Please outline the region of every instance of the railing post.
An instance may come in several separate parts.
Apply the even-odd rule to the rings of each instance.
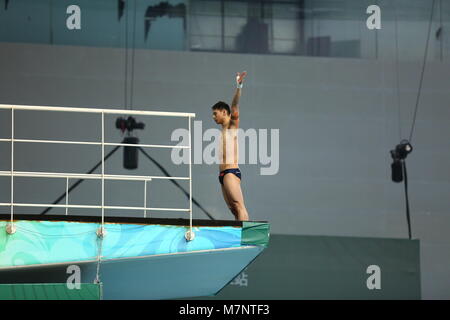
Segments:
[[[66,201],[66,211],[65,215],[67,216],[68,214],[68,194],[69,196],[68,192],[69,178],[70,177],[66,177],[66,197],[65,195]]]
[[[147,205],[147,180],[144,180],[144,218],[146,218],[146,213],[147,209],[146,211]]]
[[[188,116],[188,122],[189,142],[189,146],[188,150],[189,154],[189,213],[190,227],[188,232],[186,232],[185,237],[188,241],[190,241],[194,240],[195,236],[195,235],[192,229],[192,151],[191,153],[192,148],[192,144],[191,137],[192,139],[191,126],[191,118],[192,117]]]
[[[11,219],[10,223],[6,226],[6,230],[8,234],[14,234],[16,231],[13,220],[14,220],[14,108],[12,105],[11,110],[11,212],[10,210],[11,215]]]
[[[102,193],[101,208],[101,226],[98,230],[97,233],[98,237],[102,238],[106,235],[106,231],[104,227],[104,220],[105,192],[104,188],[105,178],[105,165],[104,161],[105,153],[105,137],[104,122],[105,124],[104,117],[104,111],[102,111],[101,116],[102,126],[101,124],[102,134],[102,139],[101,143],[102,153],[102,157],[101,166],[102,170],[101,179],[102,188],[101,195]]]

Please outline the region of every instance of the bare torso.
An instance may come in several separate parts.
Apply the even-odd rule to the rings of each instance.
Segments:
[[[238,163],[238,146],[237,127],[231,125],[226,128],[223,128],[221,134],[220,147],[220,151],[219,155],[220,159],[220,163],[219,167],[220,171],[233,168],[239,168]]]

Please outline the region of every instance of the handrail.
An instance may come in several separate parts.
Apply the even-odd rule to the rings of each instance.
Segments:
[[[89,145],[102,145],[101,142],[77,141],[52,140],[47,140],[25,139],[15,139],[14,138],[14,142],[27,143],[37,143],[60,144],[68,144]],[[190,146],[170,145],[162,145],[140,144],[114,143],[106,143],[105,141],[104,146],[129,146],[138,147],[161,148],[173,148],[188,149]],[[0,142],[11,142],[13,139],[0,139]]]
[[[29,172],[15,171],[15,176],[26,177],[34,177],[57,178],[69,178],[88,179],[92,179],[96,180],[98,179],[102,179],[102,174],[85,174],[73,173],[39,172]],[[104,175],[104,178],[108,180],[127,180],[150,181],[153,179],[159,179],[182,180],[188,180],[190,177],[176,177],[154,176],[148,176],[126,175]],[[0,171],[0,176],[9,176],[11,172],[5,171]]]
[[[195,113],[170,112],[156,111],[132,110],[112,109],[90,108],[68,107],[39,106],[19,105],[14,105],[0,104],[0,109],[14,109],[18,110],[41,111],[51,111],[74,112],[84,113],[113,114],[140,115],[158,116],[175,117],[186,117],[195,118]]]
[[[103,208],[107,209],[126,210],[124,209],[133,210],[142,210],[163,211],[176,211],[187,212],[190,210],[186,208],[167,208],[147,207],[143,207],[121,206],[112,206],[90,205],[65,205],[38,203],[14,203],[14,206],[21,207],[40,207],[69,208],[76,208],[95,209],[99,209]],[[11,206],[11,203],[0,203],[0,206]]]
[[[10,203],[0,203],[0,206],[11,206],[11,221],[7,228],[7,232],[11,234],[15,232],[14,223],[14,207],[57,207],[66,208],[66,215],[68,208],[94,208],[102,210],[102,217],[101,228],[98,233],[99,237],[104,237],[104,209],[117,209],[144,210],[144,217],[147,210],[158,211],[187,211],[190,215],[190,229],[186,234],[186,239],[189,241],[194,239],[194,234],[192,230],[192,184],[191,119],[195,117],[195,113],[170,112],[154,111],[132,110],[89,108],[38,106],[0,104],[0,109],[7,109],[11,110],[11,139],[0,139],[0,142],[11,142],[11,171],[0,171],[0,176],[11,176],[11,199]],[[101,146],[102,150],[101,174],[68,173],[46,172],[36,172],[14,171],[14,143],[38,143],[61,144],[93,145]],[[26,139],[16,139],[14,133],[15,122],[14,118],[15,110],[34,111],[46,111],[67,112],[90,113],[101,114],[101,142],[88,141],[52,140]],[[159,148],[173,148],[188,149],[189,155],[189,177],[183,177],[151,176],[117,175],[105,174],[105,146],[125,146]],[[105,142],[105,114],[118,114],[152,116],[177,117],[188,117],[189,141],[189,146],[169,145],[141,144],[132,144]],[[14,202],[14,177],[62,178],[66,178],[66,205],[50,204],[24,203],[18,203]],[[189,208],[155,208],[147,207],[147,182],[153,179],[189,180]],[[105,188],[104,184],[105,180],[116,180],[145,181],[144,207],[114,206],[105,206]],[[68,191],[67,193],[69,180],[74,178],[83,179],[97,179],[102,181],[101,194],[102,196],[101,205],[68,205]]]

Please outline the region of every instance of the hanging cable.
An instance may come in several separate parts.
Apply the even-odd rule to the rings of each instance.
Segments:
[[[407,176],[406,163],[403,159],[402,162],[402,163],[404,178],[404,187],[405,191],[406,207],[406,211],[408,230],[408,234],[410,241],[412,238],[411,226],[410,217],[410,210],[408,194],[408,183]]]
[[[414,131],[416,118],[422,89],[424,73],[427,60],[429,43],[435,0],[433,0],[431,10],[429,23],[426,44],[422,67],[416,101],[413,119],[409,140],[403,140],[394,148],[396,149],[390,151],[393,162],[391,165],[392,182],[393,181],[398,183],[404,181],[406,208],[406,214],[408,230],[408,236],[410,240],[412,237],[411,227],[410,210],[408,192],[408,184],[406,166],[405,160],[408,154],[412,152],[413,148],[411,144],[412,136]],[[398,63],[398,56],[397,13],[395,13],[396,21],[395,23],[396,27],[396,52],[397,74],[397,82],[398,90],[397,88],[399,113],[399,128],[400,126],[400,100],[399,96]]]
[[[417,94],[416,102],[412,125],[409,137],[409,142],[411,142],[413,133],[414,131],[417,113],[421,94],[423,82],[424,73],[425,69],[428,52],[429,42],[431,30],[435,1],[436,0],[433,0],[431,8],[431,10],[428,29],[425,51],[423,60],[421,73],[418,91]]]
[[[441,37],[442,33],[442,28],[443,30],[442,23],[442,0],[440,0],[439,5],[439,19],[440,25],[437,32],[436,31],[436,36],[439,40],[440,37],[440,60],[442,63],[443,59],[443,38]]]
[[[136,0],[134,2],[134,9],[133,28],[133,39],[132,44],[131,69],[131,78],[130,97],[130,102],[129,106],[131,111],[133,109],[133,105],[134,87],[134,79],[135,59],[135,46],[136,26],[136,14],[137,8]]]
[[[395,56],[396,64],[396,84],[397,98],[398,116],[398,120],[399,140],[401,140],[402,139],[401,134],[402,136],[401,127],[401,112],[400,95],[400,91],[399,70],[399,66],[398,53],[399,49],[398,42],[398,19],[396,1],[394,1],[395,26],[395,42],[396,48],[395,52],[396,52]]]
[[[124,86],[124,105],[125,109],[128,109],[128,58],[128,4],[126,3],[124,4],[125,8],[125,65]]]

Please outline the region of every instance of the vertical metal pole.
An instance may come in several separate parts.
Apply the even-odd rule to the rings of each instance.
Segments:
[[[190,223],[190,229],[191,237],[193,237],[192,228],[192,151],[191,153],[192,146],[191,137],[192,139],[191,124],[191,118],[192,117],[188,116],[188,120],[189,126],[188,124],[189,136],[189,185],[189,203]]]
[[[147,200],[147,180],[145,180],[144,183],[145,183],[144,186],[144,219],[146,216]]]
[[[14,205],[14,107],[12,107],[11,110],[11,226],[13,225]]]
[[[105,161],[104,157],[105,149],[104,151],[105,146],[104,121],[104,114],[103,110],[101,114],[102,116],[101,120],[102,122],[101,128],[102,130],[102,137],[101,141],[102,153],[101,168],[102,166],[102,176],[101,180],[102,186],[102,198],[101,213],[102,217],[101,218],[101,225],[97,232],[97,237],[98,237],[97,241],[98,247],[97,264],[96,277],[94,281],[96,283],[100,283],[101,285],[100,278],[100,267],[102,251],[103,238],[106,236],[106,231],[104,228],[104,180],[105,182],[104,175],[105,167],[104,163]]]
[[[68,189],[69,181],[69,177],[66,177],[66,212],[65,214],[67,217],[68,213]]]
[[[6,226],[6,232],[9,234],[14,234],[15,232],[15,227],[13,222],[14,218],[14,106],[12,106],[11,109],[11,219],[10,223]]]
[[[104,142],[105,144],[104,133],[104,112],[102,112],[102,226],[101,224],[102,231],[103,233],[104,223],[104,201],[105,197],[104,192],[104,185],[105,179],[104,181],[105,165],[104,161],[105,153],[105,147]]]

